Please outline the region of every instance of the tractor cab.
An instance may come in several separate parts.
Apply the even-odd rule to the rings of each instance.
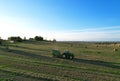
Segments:
[[[62,53],[61,54],[59,50],[52,50],[53,57],[59,58],[70,59],[74,59],[74,54],[69,52],[68,50],[67,50]]]
[[[74,58],[74,54],[72,53],[71,53],[67,50],[68,51],[64,51],[62,54],[62,57],[66,59],[73,59]]]

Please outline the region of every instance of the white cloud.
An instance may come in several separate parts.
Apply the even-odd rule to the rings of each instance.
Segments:
[[[116,26],[118,27],[112,27],[100,28],[86,29],[79,30],[67,31],[55,32],[55,33],[54,37],[58,39],[58,40],[62,40],[67,41],[67,40],[74,41],[115,41],[113,40],[117,41],[120,41],[120,28],[119,30],[120,26]]]

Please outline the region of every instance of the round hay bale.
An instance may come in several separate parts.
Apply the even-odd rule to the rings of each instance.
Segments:
[[[97,52],[99,54],[102,52]]]
[[[73,47],[73,44],[71,44],[71,47]]]
[[[114,48],[113,51],[118,51],[118,49]]]
[[[100,47],[98,45],[95,47]]]

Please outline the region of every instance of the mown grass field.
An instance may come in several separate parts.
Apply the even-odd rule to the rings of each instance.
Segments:
[[[9,51],[4,47],[6,46],[0,46],[0,81],[120,81],[120,44],[105,44],[85,43],[71,43],[67,42],[65,43],[61,42],[57,43],[49,42],[21,42],[23,43],[19,43],[9,44],[9,47],[10,51]],[[62,52],[65,50],[71,50],[69,51],[75,54],[75,59],[73,60],[69,60],[58,58],[54,58],[53,59],[51,51],[54,49],[57,49],[61,51]],[[118,51],[114,51],[113,49],[115,48],[119,50]]]

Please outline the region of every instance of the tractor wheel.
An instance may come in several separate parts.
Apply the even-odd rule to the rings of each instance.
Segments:
[[[74,56],[72,55],[71,54],[70,59],[74,59]]]
[[[62,58],[66,58],[65,53],[64,55],[63,53]]]

